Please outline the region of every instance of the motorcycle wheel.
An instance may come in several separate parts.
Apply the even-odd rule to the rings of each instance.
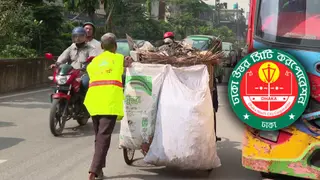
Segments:
[[[78,124],[81,126],[82,126],[86,125],[89,119],[90,118],[84,117],[83,118],[77,119]]]
[[[55,136],[59,136],[61,135],[65,125],[65,121],[63,119],[62,121],[62,116],[64,108],[65,107],[61,106],[64,100],[60,99],[55,99],[52,101],[52,105],[51,107],[49,120],[50,128],[51,133]],[[59,123],[59,128],[57,129],[56,127]]]
[[[131,165],[133,163],[134,153],[135,155],[135,150],[131,150],[126,148],[123,148],[123,154],[125,162],[127,165]]]

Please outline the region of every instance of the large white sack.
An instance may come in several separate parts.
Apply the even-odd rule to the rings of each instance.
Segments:
[[[124,147],[130,149],[141,149],[141,145],[144,143],[149,143],[149,141],[153,136],[157,110],[158,98],[160,90],[162,86],[166,71],[166,65],[149,64],[133,63],[131,68],[127,68],[126,75],[126,79],[124,111],[125,113],[124,117],[121,121],[120,135],[119,140],[120,141],[119,146]]]
[[[154,137],[149,151],[144,159],[145,162],[159,166],[176,167],[183,169],[190,169],[205,170],[215,168],[221,165],[219,157],[217,155],[214,127],[214,121],[213,108],[209,86],[209,74],[205,65],[191,66],[193,67],[176,68],[168,67],[168,72],[164,81],[159,101],[157,117]]]

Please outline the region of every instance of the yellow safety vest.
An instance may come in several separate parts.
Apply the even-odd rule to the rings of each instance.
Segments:
[[[95,57],[92,61],[87,67],[87,72],[90,79],[89,88],[85,97],[84,104],[91,116],[100,115],[116,115],[118,116],[117,120],[121,120],[124,116],[123,107],[124,96],[123,92],[122,77],[124,70],[123,63],[124,65],[124,56],[120,54],[110,52],[106,51]]]

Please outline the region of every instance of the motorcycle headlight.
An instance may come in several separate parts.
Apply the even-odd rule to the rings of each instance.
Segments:
[[[65,75],[67,76],[57,76],[56,78],[57,84],[61,85],[66,84],[68,80],[70,77],[70,75]]]

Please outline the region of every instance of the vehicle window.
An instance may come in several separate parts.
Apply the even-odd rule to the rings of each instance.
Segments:
[[[222,50],[225,51],[230,51],[232,49],[231,45],[232,47],[231,43],[222,42]]]
[[[116,52],[121,54],[125,56],[129,56],[130,54],[130,50],[129,46],[127,42],[117,42],[117,50]]]
[[[256,35],[263,39],[268,41],[299,45],[308,46],[320,46],[320,33],[319,29],[320,21],[320,0],[260,0],[260,5],[258,13],[258,19],[256,31]]]
[[[199,50],[206,51],[204,50],[209,50],[210,46],[209,47],[210,41],[208,40],[202,40],[196,39],[192,39],[192,47]]]

